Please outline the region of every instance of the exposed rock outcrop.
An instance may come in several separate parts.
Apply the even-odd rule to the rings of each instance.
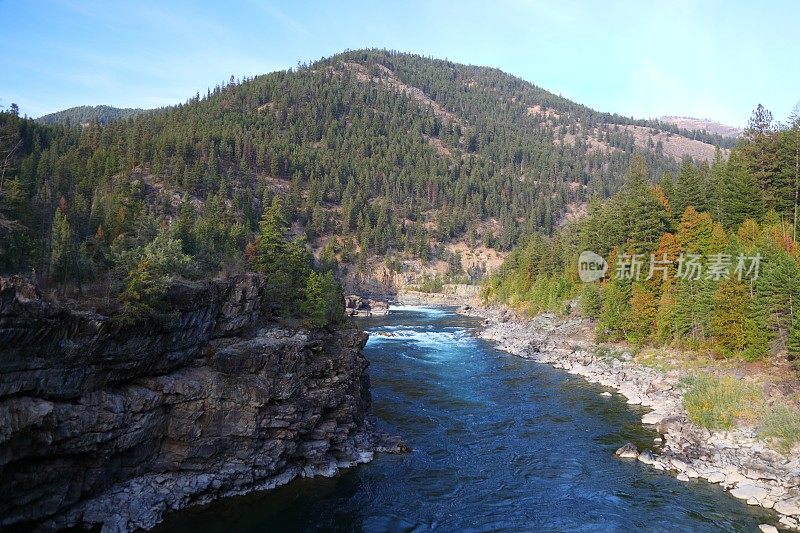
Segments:
[[[148,320],[129,326],[94,312],[78,311],[44,301],[34,287],[20,278],[0,278],[0,526],[21,525],[50,529],[99,525],[116,532],[155,526],[166,512],[230,495],[271,488],[299,476],[332,475],[339,468],[370,460],[375,450],[398,451],[404,446],[398,440],[377,441],[367,417],[370,404],[368,365],[361,352],[368,336],[355,330],[326,334],[284,329],[270,322],[269,304],[262,299],[265,278],[254,274],[200,284],[175,284],[169,297],[176,319],[170,324]]]
[[[387,302],[365,298],[357,295],[345,296],[345,311],[348,316],[359,316],[363,317],[378,316],[385,316],[389,314],[389,306]]]

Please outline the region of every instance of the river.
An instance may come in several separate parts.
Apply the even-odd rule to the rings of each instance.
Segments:
[[[413,451],[404,455],[380,455],[372,462],[349,470],[337,477],[298,480],[273,491],[219,501],[201,509],[181,512],[165,521],[160,530],[229,531],[318,530],[371,531],[634,531],[755,531],[759,523],[774,523],[771,512],[750,507],[704,481],[683,482],[636,461],[615,459],[614,451],[627,441],[652,449],[655,433],[639,423],[643,410],[628,406],[621,397],[600,395],[604,389],[546,365],[511,356],[469,334],[480,321],[454,314],[451,310],[400,307],[384,318],[361,319],[358,323],[372,334],[364,352],[369,360],[375,414],[384,429],[403,436]]]

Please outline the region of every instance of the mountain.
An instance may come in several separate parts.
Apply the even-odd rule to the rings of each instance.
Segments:
[[[84,105],[71,108],[42,116],[35,120],[43,124],[61,124],[84,125],[97,120],[101,125],[105,125],[112,121],[134,117],[146,111],[138,108],[118,108],[106,105],[88,106]]]
[[[711,134],[717,134],[726,137],[738,138],[743,132],[742,128],[735,127],[726,125],[710,119],[701,119],[689,117],[669,116],[663,116],[658,119],[662,122],[673,124],[682,129],[690,131],[700,131],[707,132]]]
[[[22,144],[10,159],[8,175],[16,186],[18,202],[2,212],[5,219],[25,228],[0,252],[0,269],[10,272],[35,268],[39,275],[63,280],[119,278],[123,251],[144,249],[159,233],[169,233],[194,261],[197,276],[247,268],[245,248],[259,228],[259,217],[277,196],[280,205],[273,215],[291,226],[293,235],[305,235],[319,262],[329,266],[350,286],[385,291],[420,281],[422,272],[437,279],[478,279],[495,266],[523,235],[551,232],[562,223],[567,213],[578,214],[591,196],[606,197],[618,190],[633,154],[642,153],[657,180],[664,172],[676,172],[684,155],[699,161],[711,161],[720,146],[723,158],[733,141],[711,133],[685,130],[664,122],[634,119],[590,109],[499,70],[383,50],[350,51],[306,65],[219,86],[180,105],[137,115],[133,121],[107,121],[78,128],[29,122],[5,112],[0,125]],[[68,253],[81,257],[81,268],[55,268],[61,250],[52,236],[56,229]]]

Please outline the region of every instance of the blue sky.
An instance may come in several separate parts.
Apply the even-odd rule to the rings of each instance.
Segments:
[[[743,125],[759,101],[783,120],[800,99],[800,40],[796,25],[800,17],[800,1],[756,2],[749,1],[587,2],[520,0],[440,2],[434,0],[297,2],[221,1],[156,1],[0,0],[3,31],[0,40],[0,106],[18,102],[23,113],[35,116],[80,104],[106,104],[124,107],[154,107],[177,103],[234,75],[261,74],[350,49],[377,47],[408,51],[468,63],[498,67],[595,109],[642,117],[674,114],[713,118],[732,125]]]

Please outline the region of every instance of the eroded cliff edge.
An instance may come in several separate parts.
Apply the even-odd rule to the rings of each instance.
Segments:
[[[352,329],[333,334],[284,329],[272,321],[268,303],[262,299],[265,278],[251,273],[222,281],[174,284],[169,295],[174,321],[147,320],[128,326],[96,312],[78,311],[48,302],[23,278],[0,278],[0,526],[18,525],[54,529],[77,525],[102,525],[104,529],[121,531],[153,527],[167,512],[221,497],[274,487],[299,476],[331,475],[339,468],[370,460],[374,451],[388,445],[375,437],[367,417],[370,406],[368,363],[361,353],[368,335]]]

